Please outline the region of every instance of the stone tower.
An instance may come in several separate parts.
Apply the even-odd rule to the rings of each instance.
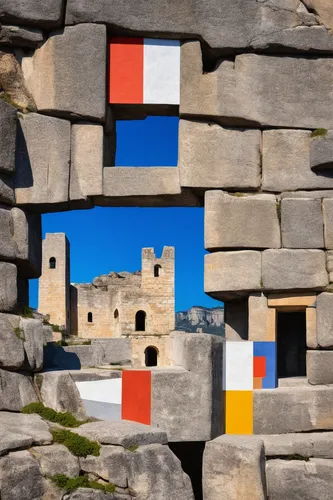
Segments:
[[[43,241],[42,254],[42,274],[39,281],[39,312],[50,315],[50,323],[58,325],[65,325],[66,332],[70,332],[70,258],[69,260],[70,248],[69,241],[64,233],[47,233]]]

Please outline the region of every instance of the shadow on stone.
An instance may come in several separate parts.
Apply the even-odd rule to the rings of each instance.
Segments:
[[[62,370],[81,370],[81,363],[79,358],[76,353],[67,352],[60,346],[50,343],[44,347],[44,370],[55,370],[53,369]]]

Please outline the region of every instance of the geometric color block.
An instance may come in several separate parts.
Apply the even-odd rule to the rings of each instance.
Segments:
[[[125,38],[118,37],[110,39],[110,79],[109,102],[113,104],[170,104],[179,105],[180,99],[180,42],[173,40],[165,40],[141,38]]]
[[[253,389],[262,389],[262,377],[254,377],[253,382]]]
[[[251,391],[253,388],[253,342],[247,341],[229,341],[227,340],[224,345],[224,358],[223,389],[227,391]]]
[[[151,371],[126,370],[122,372],[122,419],[137,422],[148,425],[151,423]]]
[[[277,362],[276,358],[277,354],[276,347],[276,342],[254,342],[254,348],[253,346],[254,355],[254,359],[259,358],[265,357],[266,363],[266,371],[265,376],[262,377],[262,389],[269,389],[278,387],[277,370]]]
[[[254,360],[253,373],[254,378],[259,377],[265,377],[266,375],[266,357],[264,356],[254,356]]]
[[[226,425],[225,434],[253,434],[253,391],[225,391],[225,398]]]

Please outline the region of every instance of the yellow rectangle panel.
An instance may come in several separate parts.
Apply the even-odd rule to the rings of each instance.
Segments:
[[[225,391],[225,405],[226,427],[225,434],[253,434],[253,391]]]

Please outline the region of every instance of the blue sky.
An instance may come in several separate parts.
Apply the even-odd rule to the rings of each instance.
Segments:
[[[97,276],[114,271],[128,271],[133,272],[141,268],[141,247],[154,247],[158,257],[164,246],[176,246],[176,311],[184,310],[196,305],[212,307],[222,304],[207,296],[203,290],[204,228],[204,212],[202,208],[107,208],[97,207],[91,210],[83,210],[43,215],[43,238],[46,232],[65,232],[71,244],[71,282],[90,282]],[[163,117],[137,122],[122,122],[117,125],[117,149],[116,166],[151,166],[176,165],[178,150],[177,140],[178,118]],[[38,280],[30,280],[30,305],[37,308]]]

